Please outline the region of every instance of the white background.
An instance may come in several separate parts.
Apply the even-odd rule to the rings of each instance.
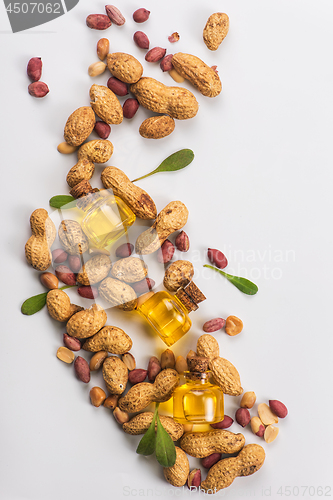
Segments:
[[[142,5],[132,0],[117,2],[128,21],[123,27],[112,26],[106,33],[87,29],[85,19],[89,13],[103,12],[103,2],[82,0],[71,12],[50,23],[22,33],[12,34],[2,3],[0,7],[2,180],[1,211],[1,375],[0,500],[114,499],[151,495],[150,488],[161,498],[189,497],[188,490],[170,488],[154,458],[141,458],[134,452],[139,438],[125,435],[105,408],[93,408],[89,401],[89,388],[102,382],[95,373],[88,387],[76,380],[72,367],[62,363],[55,357],[65,326],[50,319],[45,309],[31,318],[20,314],[22,300],[43,291],[37,273],[25,262],[24,245],[30,234],[29,217],[34,208],[47,208],[50,196],[67,193],[66,174],[75,162],[74,156],[64,157],[56,151],[66,119],[73,110],[89,103],[88,91],[92,81],[86,70],[96,59],[95,45],[101,36],[110,38],[111,51],[130,52],[144,64],[145,73],[173,86],[174,82],[155,65],[145,63],[144,56],[131,39],[138,28],[149,35],[152,46],[166,46],[169,53],[180,51],[196,54],[210,65],[217,64],[224,89],[216,99],[204,98],[187,83],[183,84],[195,93],[201,107],[195,119],[177,122],[174,134],[156,143],[139,137],[138,126],[149,113],[141,108],[133,120],[113,127],[110,137],[116,149],[110,163],[124,170],[131,179],[154,169],[166,156],[181,148],[193,148],[196,160],[185,170],[171,174],[159,174],[138,183],[154,197],[159,211],[171,200],[182,200],[191,212],[186,228],[192,243],[188,258],[195,263],[197,283],[208,298],[192,316],[193,326],[188,336],[174,346],[175,355],[186,355],[202,332],[202,324],[213,317],[235,314],[244,320],[244,331],[232,339],[222,331],[216,333],[222,355],[234,363],[240,372],[244,389],[256,391],[258,403],[278,398],[288,405],[289,417],[279,422],[280,434],[271,445],[234,423],[231,431],[244,433],[247,442],[262,443],[268,456],[262,470],[250,477],[236,479],[232,486],[216,495],[231,498],[270,496],[276,500],[291,487],[291,498],[319,498],[322,492],[333,496],[331,447],[332,443],[332,317],[331,310],[332,252],[331,203],[332,159],[332,5],[331,1],[285,0],[197,1],[169,0],[165,3],[146,0],[144,6],[152,11],[149,22],[136,26],[130,14]],[[133,350],[139,367],[145,367],[150,356],[161,353],[165,347],[159,339],[152,340],[142,322],[132,314],[110,311],[108,323],[122,327],[134,340]],[[245,296],[220,276],[203,270],[207,247],[223,249],[229,258],[229,270],[257,282],[260,292],[254,297]],[[210,13],[223,10],[230,16],[230,33],[216,53],[208,50],[202,40],[202,30]],[[43,79],[51,90],[46,99],[36,100],[27,94],[26,62],[33,56],[43,57]],[[226,397],[226,412],[233,417],[240,398]],[[178,30],[182,40],[171,46],[166,36]],[[92,185],[101,186],[99,177],[102,167],[97,166]],[[105,73],[93,81],[104,85],[108,77]],[[70,291],[73,302],[81,303],[74,289]],[[198,460],[191,460],[191,468],[200,466]]]

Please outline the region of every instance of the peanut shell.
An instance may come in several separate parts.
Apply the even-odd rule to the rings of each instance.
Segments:
[[[137,82],[141,77],[143,72],[143,68],[141,64],[137,59],[130,55],[122,52],[118,52],[116,53],[111,53],[107,55],[107,65],[109,69],[113,76],[117,78],[123,82],[131,84]]]
[[[122,259],[118,260],[112,267],[110,275],[114,278],[127,283],[134,283],[138,282],[142,280],[147,276],[148,272],[147,267],[141,259],[137,257],[129,257]]]
[[[35,269],[42,271],[46,271],[51,264],[51,255],[50,248],[54,241],[56,236],[56,230],[53,221],[49,218],[48,213],[45,209],[37,209],[30,215],[30,223],[32,235],[28,240],[25,246],[25,255],[28,262]]]
[[[206,357],[210,360],[215,359],[213,358],[219,357],[219,345],[216,339],[211,335],[207,334],[202,334],[199,338],[197,342],[197,352],[198,356],[201,356]]]
[[[90,285],[95,284],[103,280],[108,274],[112,265],[112,263],[108,255],[101,254],[97,254],[88,260],[82,267],[77,275],[77,279],[78,283],[85,285]]]
[[[186,224],[188,217],[188,211],[185,205],[180,201],[173,201],[168,204],[158,215],[153,225],[138,236],[135,247],[137,254],[149,254],[158,250],[170,234],[180,229]]]
[[[194,95],[188,90],[181,87],[167,86],[152,78],[145,77],[140,79],[137,83],[131,85],[129,90],[134,94],[140,104],[144,107],[154,112],[168,115],[173,118],[182,120],[192,118],[197,114],[199,107],[198,103]]]
[[[123,429],[127,434],[136,435],[144,434],[148,429],[152,421],[154,413],[152,412],[142,412],[134,417],[127,423],[123,425]],[[173,441],[177,441],[184,434],[184,429],[182,425],[174,421],[171,417],[160,415],[159,417],[163,427],[168,433],[171,437]],[[157,422],[155,427],[157,427]]]
[[[130,337],[121,329],[117,327],[113,326],[104,326],[103,328],[90,338],[86,340],[82,347],[84,350],[92,352],[105,351],[109,352],[113,354],[124,354],[132,348],[132,341]]]
[[[78,160],[85,158],[94,163],[104,163],[108,161],[112,155],[114,150],[113,145],[109,140],[97,139],[99,140],[93,140],[86,143],[81,146],[78,151]]]
[[[123,119],[123,114],[122,107],[117,97],[108,87],[94,84],[90,89],[90,94],[91,104],[92,108],[95,112],[102,120],[108,124],[120,124]]]
[[[205,480],[201,484],[201,489],[205,492],[216,492],[231,485],[235,478],[241,476],[247,476],[253,474],[261,468],[265,459],[265,451],[260,445],[250,444],[244,447],[237,457],[224,458],[211,467]]]
[[[229,19],[228,15],[224,13],[218,12],[219,13],[214,13],[208,18],[207,22],[203,31],[203,38],[206,45],[208,49],[213,51],[217,50],[220,45],[228,33],[229,27]]]
[[[69,117],[66,123],[64,131],[64,137],[67,143],[73,146],[79,146],[86,140],[93,130],[95,123],[95,115],[93,110],[90,106],[88,107],[81,107],[74,111]]]
[[[202,94],[208,97],[215,97],[222,91],[222,85],[219,76],[214,70],[197,57],[190,54],[180,53],[173,54],[172,63],[178,73],[193,84]]]
[[[102,171],[101,178],[103,184],[105,188],[112,188],[114,195],[120,197],[132,210],[137,217],[144,219],[156,219],[157,212],[155,204],[151,197],[142,189],[132,183],[126,175],[119,169],[112,166],[108,166]]]
[[[48,311],[51,317],[56,320],[61,322],[68,321],[71,316],[84,309],[82,307],[71,304],[69,296],[63,291],[59,289],[55,289],[51,290],[47,293],[46,304]]]
[[[95,169],[94,163],[87,159],[88,158],[83,157],[71,168],[67,175],[66,181],[71,188],[75,186],[85,179],[89,181],[92,177]]]
[[[180,441],[181,448],[189,455],[198,458],[203,458],[215,453],[226,453],[230,454],[235,453],[241,450],[245,443],[245,438],[241,433],[235,434],[226,430],[217,429],[203,432],[192,432],[184,434]]]
[[[99,292],[100,296],[108,302],[111,306],[115,306],[123,310],[129,311],[134,309],[136,305],[137,299],[136,293],[131,286],[121,281],[117,280],[113,278],[108,277],[103,280],[99,286]]]
[[[179,377],[176,371],[172,369],[165,369],[157,375],[154,383],[144,382],[132,386],[126,395],[119,400],[119,407],[123,410],[130,412],[138,412],[144,409],[152,402],[164,402],[171,398],[173,392],[179,381]]]
[[[107,387],[111,394],[122,394],[125,390],[128,379],[128,370],[126,366],[118,357],[114,356],[110,356],[104,361],[102,371],[103,373],[103,377]]]
[[[68,334],[73,337],[80,339],[82,339],[90,337],[99,331],[105,324],[107,320],[107,314],[101,306],[94,304],[88,309],[79,312],[73,315],[67,323],[66,328]]]
[[[212,372],[214,379],[218,385],[222,388],[224,394],[235,396],[242,394],[243,390],[241,386],[240,377],[238,372],[232,363],[225,359],[218,356],[217,358],[210,360],[209,367]]]
[[[183,450],[176,446],[176,461],[174,465],[170,467],[163,468],[163,472],[166,480],[172,485],[178,487],[184,486],[187,480],[189,473],[189,462],[187,457]]]
[[[170,265],[165,272],[163,283],[166,289],[170,291],[176,291],[180,288],[188,284],[192,279],[194,275],[194,269],[192,263],[188,261],[184,260],[177,260]]]
[[[63,220],[60,225],[58,230],[58,234],[60,242],[62,246],[67,253],[71,255],[78,255],[82,254],[88,250],[89,243],[87,238],[83,232],[79,223],[73,220]]]
[[[145,138],[152,139],[158,139],[163,138],[169,135],[174,131],[175,127],[175,123],[173,118],[169,116],[163,115],[161,116],[156,116],[150,117],[144,120],[140,126],[139,131],[140,135]]]

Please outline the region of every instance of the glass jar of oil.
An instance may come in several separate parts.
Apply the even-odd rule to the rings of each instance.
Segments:
[[[224,417],[224,396],[221,388],[212,382],[210,370],[202,373],[196,372],[184,372],[186,379],[186,383],[176,388],[173,394],[173,419],[182,424],[200,424],[220,422]]]
[[[108,190],[104,190],[96,192],[89,193],[77,200],[77,207],[81,209],[84,213],[81,224],[82,229],[89,240],[91,246],[98,248],[103,248],[114,242],[126,233],[128,227],[134,223],[136,216],[128,206],[123,201]]]
[[[192,323],[188,315],[188,311],[181,301],[176,296],[164,291],[159,291],[155,293],[150,293],[148,298],[140,304],[138,305],[137,310],[147,321],[150,325],[158,334],[167,346],[171,346],[189,331]]]

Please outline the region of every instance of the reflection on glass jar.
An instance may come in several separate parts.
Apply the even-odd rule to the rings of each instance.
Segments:
[[[197,372],[185,372],[186,382],[182,385],[175,389],[173,397],[173,416],[176,421],[183,424],[189,423],[194,424],[214,423],[223,420],[224,416],[224,397],[221,388],[212,382],[211,377],[211,371],[201,373]]]
[[[147,321],[165,343],[168,347],[172,345],[188,332],[192,324],[185,307],[177,297],[165,291],[160,291],[153,294],[137,308],[138,311]]]

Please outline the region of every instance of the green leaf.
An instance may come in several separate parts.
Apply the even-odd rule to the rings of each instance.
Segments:
[[[158,415],[158,405],[157,403],[155,410],[152,422],[144,435],[140,441],[137,448],[136,453],[147,456],[153,454],[155,450],[156,439],[155,426],[156,419]]]
[[[194,154],[192,150],[188,149],[183,149],[174,153],[165,159],[156,169],[149,173],[132,181],[133,182],[143,179],[152,175],[159,172],[174,171],[179,170],[184,168],[192,162],[194,158]]]
[[[156,446],[156,457],[158,462],[164,467],[170,467],[174,465],[176,461],[176,451],[174,443],[169,435],[162,425],[159,417],[157,414],[157,423]]]
[[[46,302],[47,292],[46,292],[33,296],[29,298],[22,304],[21,308],[21,312],[26,315],[32,315],[39,311],[45,306]]]
[[[217,272],[218,272],[224,276],[235,286],[241,291],[246,294],[249,295],[255,295],[258,291],[258,287],[254,283],[250,281],[245,278],[233,276],[228,274],[221,270],[215,267],[208,265],[204,265],[204,267],[212,269]]]
[[[76,200],[75,199],[75,198],[71,196],[67,195],[59,195],[52,197],[49,201],[50,206],[54,208],[61,208],[70,203]]]

